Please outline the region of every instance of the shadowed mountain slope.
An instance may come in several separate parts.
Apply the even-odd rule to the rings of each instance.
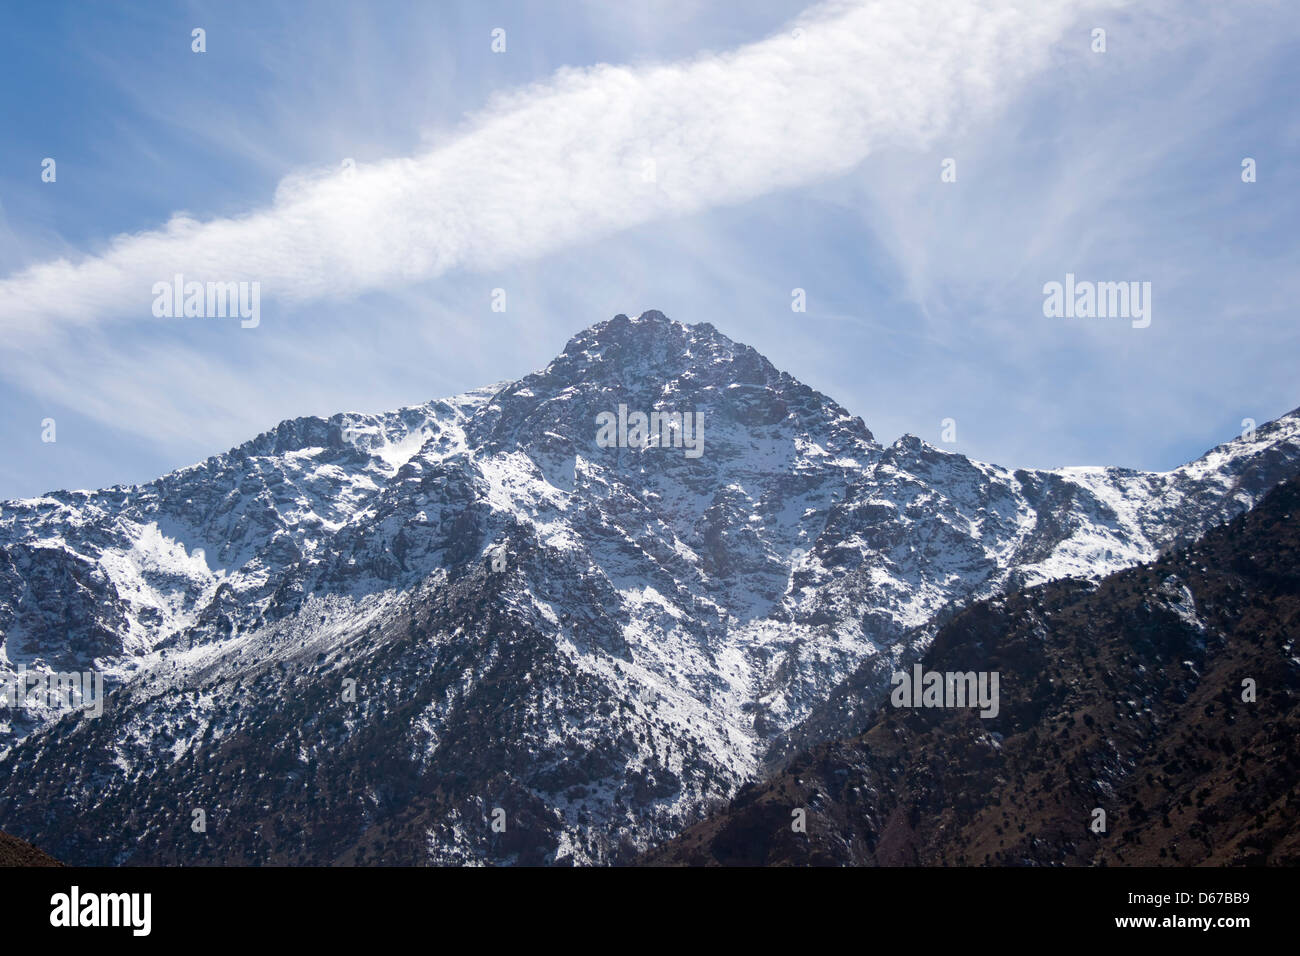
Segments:
[[[804,752],[770,782],[745,787],[730,807],[648,855],[652,864],[1003,865],[1237,865],[1300,864],[1300,658],[1300,479],[1274,489],[1253,511],[1209,532],[1199,543],[1097,582],[1058,581],[975,605],[940,628],[924,660],[926,671],[999,671],[1001,713],[988,719],[969,709],[909,709],[880,705],[865,733]],[[791,813],[806,810],[807,834],[792,832]],[[1105,833],[1091,830],[1097,808],[1105,812]],[[1246,702],[1244,682],[1253,682],[1255,700]]]

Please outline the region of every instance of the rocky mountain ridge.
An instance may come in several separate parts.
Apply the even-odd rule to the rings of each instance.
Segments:
[[[0,714],[7,783],[0,787],[0,824],[70,862],[613,862],[672,834],[761,774],[789,732],[825,710],[837,687],[865,666],[921,652],[933,617],[947,607],[1055,577],[1100,575],[1143,561],[1244,511],[1300,468],[1300,414],[1292,413],[1167,474],[1100,468],[1009,470],[939,450],[909,435],[884,448],[861,420],[707,324],[685,326],[654,312],[603,322],[575,336],[548,367],[519,381],[377,416],[349,414],[289,421],[241,446],[148,484],[6,502],[0,512],[0,682],[15,670],[102,670],[116,688],[98,720],[39,708]],[[671,445],[598,445],[596,417],[622,407],[647,413],[703,413],[703,455],[693,459]],[[219,823],[197,842],[177,807],[206,808]],[[507,830],[489,826],[499,807]]]
[[[802,751],[773,779],[744,787],[731,806],[649,854],[648,862],[664,865],[1295,865],[1300,859],[1300,657],[1300,477],[1276,487],[1251,511],[1152,562],[1094,581],[1062,580],[976,603],[939,628],[920,668],[939,674],[991,671],[999,673],[999,712],[987,718],[974,708],[899,708],[893,698],[879,700],[862,733]],[[795,811],[804,813],[801,832],[791,826]]]

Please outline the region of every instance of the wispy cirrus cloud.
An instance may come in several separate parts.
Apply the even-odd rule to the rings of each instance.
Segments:
[[[180,272],[195,280],[261,281],[265,297],[288,304],[390,289],[459,269],[491,269],[639,224],[703,211],[844,172],[880,147],[924,147],[1003,101],[1045,62],[1049,48],[1084,9],[1115,5],[1054,0],[945,0],[922,6],[906,0],[828,3],[811,9],[774,37],[727,52],[703,55],[684,62],[633,67],[603,65],[562,71],[549,81],[497,98],[445,143],[420,154],[339,170],[305,172],[282,181],[272,204],[237,217],[200,221],[180,214],[157,230],[117,236],[101,252],[37,264],[0,281],[0,323],[10,343],[40,338],[58,329],[123,319],[149,319],[153,284]]]

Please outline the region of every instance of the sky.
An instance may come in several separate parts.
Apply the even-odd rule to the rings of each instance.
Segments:
[[[1297,216],[1300,211],[1300,7],[1288,2],[932,0],[697,2],[237,2],[124,5],[52,2],[0,8],[0,462],[0,499],[144,481],[237,445],[289,417],[392,409],[523,376],[546,365],[578,330],[617,314],[657,309],[683,323],[709,322],[855,413],[887,444],[907,432],[950,450],[1008,466],[1116,465],[1164,470],[1300,405]],[[1150,283],[1150,326],[1121,317],[1046,317],[1044,286],[1069,274],[1081,281]],[[154,315],[155,283],[187,280],[259,283],[260,321]]]

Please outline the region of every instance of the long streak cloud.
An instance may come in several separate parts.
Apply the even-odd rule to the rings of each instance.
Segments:
[[[604,65],[562,71],[549,81],[496,99],[448,141],[419,155],[285,179],[270,205],[243,216],[203,221],[178,216],[157,230],[118,236],[96,255],[41,263],[0,280],[0,324],[12,339],[55,327],[150,316],[151,286],[178,273],[199,281],[260,281],[264,297],[288,303],[356,294],[435,277],[453,268],[489,269],[643,223],[740,201],[844,172],[879,147],[928,148],[971,117],[994,108],[1046,62],[1051,50],[1089,5],[1063,0],[878,0],[815,6],[775,36],[734,50],[670,64],[629,67]]]

